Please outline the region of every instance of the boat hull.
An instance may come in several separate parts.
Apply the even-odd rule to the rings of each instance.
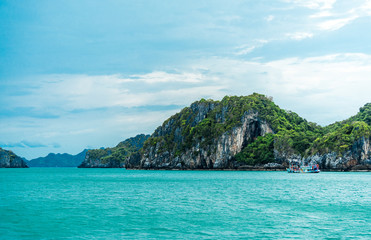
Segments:
[[[317,168],[319,167],[306,166],[302,166],[298,167],[299,166],[294,167],[290,166],[290,168],[287,168],[287,172],[290,173],[318,173],[321,171]]]

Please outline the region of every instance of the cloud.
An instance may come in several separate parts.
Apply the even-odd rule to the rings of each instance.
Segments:
[[[275,17],[272,15],[270,15],[268,16],[264,19],[268,22],[272,21]]]
[[[371,16],[371,0],[367,0],[360,3],[353,4],[349,7],[337,8],[326,10],[321,9],[320,11],[309,16],[310,18],[317,19],[325,19],[324,21],[320,21],[317,25],[318,29],[324,31],[334,31],[340,29],[345,26],[351,23],[355,20],[362,17],[367,17]]]
[[[346,2],[347,1],[339,2],[335,0],[317,0],[313,1],[297,0],[287,0],[286,2],[290,3],[297,7],[304,7],[310,9],[310,15],[303,14],[303,19],[297,19],[303,21],[301,27],[301,28],[306,30],[302,32],[312,32],[317,35],[317,32],[326,31],[334,31],[338,30],[351,23],[358,18],[367,17],[371,16],[371,0]]]
[[[365,2],[360,8],[360,9],[368,15],[371,16],[371,0],[369,0]]]
[[[328,124],[337,120],[342,120],[355,113],[358,108],[364,104],[371,101],[368,89],[371,89],[371,84],[368,77],[371,73],[371,56],[363,54],[335,54],[317,57],[300,59],[301,58],[293,58],[270,62],[266,64],[274,69],[279,69],[281,70],[271,76],[267,86],[271,95],[280,97],[285,96],[285,105],[292,109],[298,109],[301,115],[322,124]]]
[[[26,146],[23,143],[19,142],[10,142],[4,143],[6,142],[0,142],[0,147],[5,148],[23,148]]]
[[[335,14],[329,11],[318,11],[320,12],[316,12],[316,13],[309,16],[309,18],[321,18],[330,17],[334,15]]]
[[[1,143],[0,144],[1,147],[10,148],[44,148],[49,146],[42,144],[38,142],[34,142],[25,140],[23,140],[19,142],[15,142]]]
[[[263,46],[269,42],[269,40],[261,39],[254,39],[251,44],[244,44],[240,46],[236,47],[237,51],[235,54],[238,55],[246,55],[254,51],[254,50]]]
[[[344,18],[329,20],[325,21],[318,24],[319,29],[321,30],[334,31],[339,29],[343,27],[359,17],[355,16],[351,16],[349,17]]]
[[[62,146],[58,143],[52,143],[52,147],[55,148],[59,148]]]
[[[356,53],[343,53],[304,58],[287,58],[279,60],[264,62],[256,62],[226,59],[216,59],[209,64],[214,70],[210,69],[210,73],[216,72],[215,69],[218,69],[219,74],[217,74],[221,85],[227,90],[224,94],[245,95],[255,92],[260,92],[272,96],[277,100],[276,103],[287,109],[295,111],[309,120],[324,125],[329,124],[335,121],[346,119],[357,112],[358,108],[371,101],[369,91],[371,84],[369,77],[371,74],[371,55]],[[222,79],[229,79],[226,83]]]
[[[150,73],[139,75],[138,74],[125,77],[118,75],[99,75],[95,76],[87,75],[67,75],[69,74],[38,76],[34,78],[42,79],[34,85],[34,81],[22,82],[18,84],[20,88],[29,88],[33,89],[27,95],[19,96],[10,95],[6,99],[11,106],[11,109],[27,109],[27,111],[21,111],[25,114],[32,109],[32,114],[35,118],[47,116],[51,115],[55,118],[69,112],[93,109],[119,107],[133,107],[158,104],[178,104],[178,101],[172,102],[168,96],[175,94],[182,95],[197,91],[202,85],[202,88],[208,88],[205,82],[205,76],[200,72],[195,71],[193,72],[171,73],[156,71]],[[162,94],[154,101],[153,95]],[[18,115],[21,114],[18,110]]]
[[[296,32],[294,33],[290,33],[286,34],[287,37],[294,40],[302,40],[307,38],[311,38],[313,37],[313,33],[307,32]]]
[[[125,78],[120,80],[120,82],[140,82],[152,84],[155,83],[163,83],[174,82],[193,83],[197,83],[202,81],[202,75],[198,73],[184,73],[180,74],[163,72],[164,71],[156,71],[150,73],[139,75],[138,74],[134,75],[130,75],[129,78]]]
[[[41,111],[51,111],[58,114],[59,118],[37,118],[33,116],[10,116],[6,119],[0,119],[0,135],[9,142],[0,145],[11,148],[18,154],[30,158],[48,154],[51,149],[58,148],[61,152],[66,151],[75,154],[88,146],[97,148],[113,146],[125,139],[140,133],[150,133],[166,119],[184,107],[201,98],[221,99],[226,95],[248,95],[255,92],[273,96],[277,104],[286,109],[293,110],[309,120],[325,125],[338,120],[342,120],[356,113],[359,107],[371,100],[369,95],[371,70],[371,54],[342,53],[304,58],[287,58],[265,62],[222,57],[204,58],[171,72],[157,71],[151,73],[130,75],[125,77],[118,75],[50,75],[39,77],[43,79],[29,95],[18,96],[7,103],[10,107],[23,105],[37,108]],[[27,140],[17,141],[25,136]],[[38,138],[38,142],[30,141]]]
[[[200,60],[177,71],[176,73],[168,73],[164,71],[155,71],[151,73],[130,75],[126,77],[115,75],[90,76],[86,75],[53,75],[43,77],[49,81],[44,81],[32,94],[25,96],[19,96],[11,101],[11,107],[25,106],[55,113],[60,118],[45,119],[41,122],[66,121],[66,117],[84,116],[92,119],[97,118],[102,119],[108,115],[122,112],[126,113],[131,112],[135,114],[152,109],[152,111],[167,111],[163,106],[175,106],[168,109],[173,111],[203,97],[212,98],[218,98],[228,94],[248,94],[254,91],[273,91],[271,95],[292,94],[298,94],[312,92],[326,92],[330,94],[334,92],[349,95],[348,90],[353,89],[365,94],[365,86],[370,87],[369,78],[371,74],[371,56],[366,54],[345,53],[306,58],[287,58],[279,60],[264,62],[225,58],[212,58]],[[87,124],[82,128],[71,128],[65,132],[71,135],[92,134],[96,130],[94,125]],[[292,39],[299,40],[312,37],[312,33],[299,32],[287,36]],[[53,131],[49,131],[44,137],[53,136]],[[30,128],[37,127],[35,122]]]
[[[256,46],[250,46],[248,47],[244,47],[246,48],[240,47],[239,48],[240,50],[235,54],[237,55],[245,55],[252,52],[253,51],[258,47]]]
[[[333,6],[336,2],[336,0],[310,0],[312,1],[304,0],[286,0],[286,2],[292,3],[296,5],[312,9],[321,9],[319,10],[329,9],[333,8]]]
[[[38,142],[28,141],[24,140],[21,142],[25,147],[34,148],[40,148],[47,147],[47,145],[42,144]]]

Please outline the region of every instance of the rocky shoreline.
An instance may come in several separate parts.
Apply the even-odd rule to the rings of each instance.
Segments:
[[[136,169],[130,168],[132,169],[124,169],[127,170],[136,171],[136,170],[155,171],[263,171],[279,171],[283,172],[287,170],[285,169],[271,169],[261,168],[241,169]],[[333,169],[324,169],[320,171],[323,172],[371,172],[371,169],[363,170],[353,170]]]
[[[211,169],[204,168],[206,169],[194,168],[196,169],[178,168],[124,168],[127,170],[148,170],[159,171],[163,170],[168,171],[168,170],[173,171],[286,171],[286,167],[282,166],[283,167],[276,167],[252,166],[247,165],[237,168],[230,168],[224,169],[220,168],[216,169],[209,168]],[[319,169],[323,172],[371,172],[371,165],[357,165],[353,167],[346,169],[339,168],[331,169],[326,168],[324,169]]]
[[[297,163],[306,165],[317,164],[324,171],[371,171],[371,128],[363,119],[367,121],[368,111],[371,105],[367,104],[362,108],[358,114],[344,121],[325,128],[309,122],[292,112],[280,109],[272,100],[263,95],[255,94],[246,97],[225,97],[222,101],[204,100],[197,101],[171,117],[158,127],[138,152],[128,157],[124,164],[126,168],[141,169],[164,169],[168,170],[177,169],[241,170],[262,171],[274,169],[280,171],[285,170],[290,164]]]

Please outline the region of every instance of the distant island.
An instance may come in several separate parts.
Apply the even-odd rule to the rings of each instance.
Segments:
[[[61,154],[61,153],[54,154],[56,153],[51,153],[44,157],[40,157],[26,162],[29,167],[76,167],[80,165],[81,163],[85,158],[86,153],[88,150],[86,149],[79,153],[80,154],[73,155],[65,153]]]
[[[371,171],[371,103],[365,104],[356,115],[345,120],[323,127],[308,121],[293,112],[282,109],[274,103],[272,98],[257,93],[247,96],[226,96],[220,101],[202,99],[193,103],[168,119],[149,136],[142,134],[119,143],[116,147],[100,149],[88,150],[79,168],[124,167],[128,169],[176,169],[180,170],[197,169],[242,170],[283,170],[292,162],[314,163],[319,164],[321,169],[325,170],[348,171]]]

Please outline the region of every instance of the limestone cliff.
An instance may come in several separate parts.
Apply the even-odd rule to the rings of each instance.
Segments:
[[[253,141],[257,136],[263,136],[268,133],[273,133],[273,131],[267,123],[259,118],[257,113],[249,112],[244,115],[241,120],[241,124],[224,133],[217,138],[212,140],[211,144],[204,146],[202,144],[202,140],[184,151],[182,154],[176,154],[176,152],[167,150],[159,152],[162,145],[160,142],[155,145],[143,149],[143,154],[134,155],[127,164],[127,168],[162,169],[222,169],[235,168],[243,164],[236,162],[233,158],[241,149],[247,145],[249,141]],[[212,107],[203,107],[199,108],[192,106],[193,111],[197,111],[197,118],[193,124],[197,124],[203,120],[207,114],[208,110],[212,109]],[[154,136],[162,136],[161,134],[172,131],[171,123],[166,125],[156,130]],[[176,138],[181,139],[180,130],[176,128],[175,132],[178,133]],[[222,120],[225,116],[220,115]]]
[[[8,151],[1,148],[0,149],[0,168],[28,168],[28,167],[24,160],[18,156],[13,153],[12,151]]]
[[[354,142],[350,149],[342,152],[331,151],[326,153],[317,153],[313,155],[308,156],[294,155],[290,155],[282,156],[285,154],[276,152],[276,161],[280,162],[286,165],[293,162],[302,163],[308,164],[309,163],[319,164],[322,170],[346,171],[357,170],[355,171],[366,170],[371,170],[371,138],[362,137]]]
[[[157,128],[150,138],[146,142],[140,152],[129,158],[126,164],[126,168],[143,169],[234,169],[246,165],[245,163],[236,161],[234,156],[259,136],[264,136],[269,133],[273,135],[274,131],[271,126],[261,115],[257,110],[250,107],[251,103],[254,103],[255,98],[249,98],[243,99],[226,97],[223,101],[202,100],[194,103],[169,119],[161,126]],[[258,95],[253,96],[266,101],[270,101],[264,96]],[[239,104],[247,104],[245,107]]]
[[[322,169],[349,170],[355,170],[370,169],[371,158],[370,147],[371,127],[366,123],[370,118],[370,104],[366,104],[361,110],[362,114],[324,128],[314,123],[309,122],[292,112],[281,109],[273,103],[271,98],[258,94],[253,94],[245,97],[225,97],[222,101],[204,100],[198,101],[168,119],[159,127],[155,131],[145,143],[142,149],[127,158],[125,165],[128,169],[264,169],[283,169],[293,162],[314,162],[320,164]]]

